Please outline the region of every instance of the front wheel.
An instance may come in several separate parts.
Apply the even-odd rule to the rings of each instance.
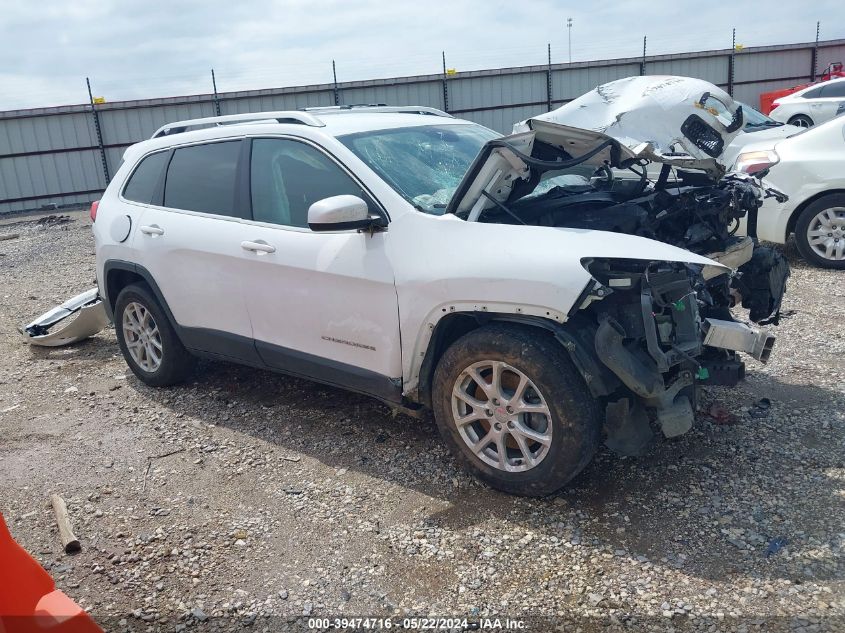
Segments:
[[[822,197],[809,205],[800,213],[795,226],[796,245],[801,255],[810,263],[821,267],[837,269],[845,269],[845,194],[833,194]]]
[[[542,496],[560,489],[583,469],[593,457],[601,440],[598,406],[562,346],[546,331],[510,324],[485,326],[469,333],[452,344],[440,359],[434,375],[433,404],[438,429],[451,451],[465,467],[492,486],[509,493],[530,496]]]

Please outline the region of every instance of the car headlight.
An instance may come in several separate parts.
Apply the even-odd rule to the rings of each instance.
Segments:
[[[779,155],[773,150],[761,150],[742,153],[737,157],[734,168],[735,171],[743,172],[749,174],[753,174],[770,168],[779,162]]]

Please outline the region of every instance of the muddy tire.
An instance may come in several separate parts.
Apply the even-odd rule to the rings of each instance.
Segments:
[[[836,269],[845,269],[845,194],[831,194],[822,197],[807,206],[800,214],[795,225],[796,248],[807,262],[820,267]]]
[[[132,284],[123,288],[117,297],[114,314],[115,330],[119,346],[129,367],[140,380],[150,386],[163,387],[184,381],[190,374],[194,364],[194,359],[182,344],[163,309],[146,284]]]
[[[563,348],[548,332],[529,327],[507,324],[495,324],[474,330],[453,343],[442,356],[435,371],[433,385],[433,407],[439,432],[451,451],[463,466],[493,487],[509,493],[527,496],[543,496],[560,489],[581,471],[591,460],[599,446],[601,429],[597,404]]]

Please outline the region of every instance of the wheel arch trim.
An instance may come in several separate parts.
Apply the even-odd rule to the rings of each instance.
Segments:
[[[132,273],[141,278],[150,288],[178,335],[179,335],[179,327],[159,287],[150,272],[139,264],[122,260],[108,260],[104,263],[103,272],[103,282],[101,290],[103,297],[106,311],[110,319],[114,322],[114,308],[117,296],[109,296],[109,276],[116,271],[124,271]]]
[[[444,333],[443,326],[458,317],[469,318],[476,322],[475,328],[491,323],[509,323],[528,326],[548,331],[565,350],[584,379],[594,397],[601,397],[609,394],[616,386],[613,378],[595,355],[595,350],[583,341],[569,333],[564,324],[568,321],[567,315],[549,308],[534,306],[520,306],[518,310],[511,305],[511,311],[506,312],[472,309],[458,310],[458,304],[448,304],[449,308],[444,312],[440,306],[427,318],[413,354],[411,374],[405,382],[404,394],[408,399],[427,406],[431,406],[431,378],[439,358],[445,350],[440,338]]]

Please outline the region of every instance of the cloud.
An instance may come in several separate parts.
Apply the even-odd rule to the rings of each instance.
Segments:
[[[567,61],[566,17],[573,17],[572,44],[574,60],[635,56],[641,54],[642,36],[648,34],[649,54],[730,47],[732,26],[737,26],[737,41],[747,46],[813,40],[816,20],[821,18],[823,39],[845,36],[845,5],[832,0],[798,4],[790,8],[788,21],[780,13],[757,4],[718,1],[705,4],[664,0],[630,0],[624,3],[563,3],[550,0],[460,0],[427,2],[398,0],[236,2],[231,0],[88,0],[31,2],[14,0],[5,8],[0,34],[3,50],[1,110],[86,102],[85,76],[90,77],[96,94],[114,100],[210,92],[210,69],[215,67],[220,91],[331,82],[331,60],[337,60],[339,81],[440,72],[442,51],[446,50],[448,66],[459,70],[546,63],[546,43],[551,43],[554,62]]]

